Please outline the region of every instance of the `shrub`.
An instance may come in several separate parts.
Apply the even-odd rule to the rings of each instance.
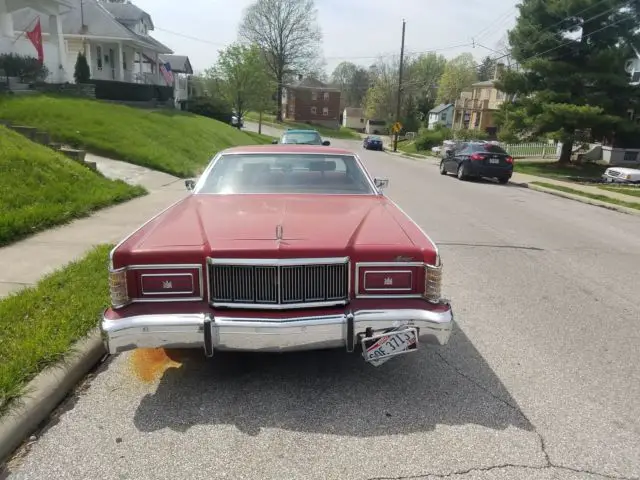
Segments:
[[[140,84],[116,81],[91,79],[88,83],[95,84],[95,95],[97,99],[105,100],[126,101],[149,101],[156,99],[163,101],[168,100],[173,95],[173,91],[172,87],[147,84]]]
[[[79,51],[77,56],[74,73],[74,78],[77,84],[85,84],[89,82],[90,78],[90,69],[86,57],[83,52]]]
[[[224,100],[219,98],[206,96],[200,96],[190,101],[187,110],[193,113],[220,121],[226,123],[230,123],[232,115],[232,107]]]
[[[6,77],[18,77],[22,83],[31,83],[45,80],[49,74],[47,67],[40,63],[37,58],[10,53],[8,54],[0,54],[0,70],[4,70]]]
[[[473,129],[458,129],[453,132],[455,140],[469,141],[474,140],[484,140],[488,139],[489,135],[485,131]]]
[[[432,130],[422,131],[421,135],[417,139],[415,142],[416,148],[419,151],[429,151],[435,146],[441,145],[446,138],[447,140],[446,132],[442,130],[437,130]]]
[[[497,137],[501,143],[512,144],[518,143],[520,140],[516,133],[508,129],[502,129],[498,132]]]

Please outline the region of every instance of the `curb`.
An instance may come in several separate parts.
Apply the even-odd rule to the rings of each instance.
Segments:
[[[75,386],[99,361],[107,353],[101,339],[100,331],[97,327],[89,333],[86,337],[76,342],[71,348],[71,352],[66,358],[37,375],[25,388],[26,393],[17,402],[16,406],[0,419],[0,462],[6,460],[39,426],[64,399]]]
[[[543,187],[527,183],[517,182],[510,181],[510,183],[516,186],[554,195],[560,197],[611,210],[633,215],[640,215],[640,210],[608,203],[582,196]]]

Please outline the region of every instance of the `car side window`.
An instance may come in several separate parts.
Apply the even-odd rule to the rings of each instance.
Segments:
[[[454,149],[454,155],[462,155],[467,154],[467,153],[470,149],[469,150],[469,146],[467,143],[463,143],[459,145],[457,145]]]

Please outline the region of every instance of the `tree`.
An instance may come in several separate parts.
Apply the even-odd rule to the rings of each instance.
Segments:
[[[369,87],[370,77],[367,69],[346,61],[340,63],[334,70],[331,76],[331,81],[340,88],[345,105],[353,107],[362,107]]]
[[[493,79],[497,62],[490,56],[486,56],[478,66],[477,71],[477,75],[478,81],[487,81]]]
[[[305,74],[317,67],[322,36],[317,20],[317,11],[313,0],[258,0],[246,9],[239,30],[240,37],[253,44],[259,45],[270,73],[277,86],[277,119],[282,121],[282,96],[284,80],[287,75]]]
[[[421,122],[428,120],[428,113],[435,105],[439,85],[446,66],[446,57],[432,52],[427,54],[423,54],[407,62],[407,80],[404,84],[403,96],[407,102],[414,106],[413,110],[417,118]]]
[[[544,135],[560,140],[563,144],[559,163],[569,163],[574,140],[581,131],[590,130],[593,137],[620,144],[638,135],[637,127],[628,122],[627,110],[639,105],[640,96],[637,89],[629,85],[629,79],[624,69],[625,60],[634,56],[632,45],[640,45],[640,36],[637,29],[639,18],[636,4],[628,3],[622,8],[620,0],[564,0],[561,6],[553,1],[523,0],[519,7],[520,13],[515,28],[508,34],[512,57],[521,65],[523,71],[506,73],[498,85],[500,89],[515,97],[515,102],[507,105],[500,116],[501,123],[523,135],[530,137]]]
[[[74,72],[74,76],[75,82],[79,84],[88,83],[90,79],[90,69],[86,57],[82,51],[79,51],[77,57]]]
[[[470,87],[477,78],[476,65],[472,55],[469,53],[464,53],[447,62],[445,67],[440,82],[437,99],[437,103],[452,103],[459,97],[461,92]]]
[[[233,107],[237,116],[241,119],[250,108],[258,107],[261,112],[270,94],[270,81],[265,69],[265,65],[259,48],[254,45],[249,46],[236,43],[219,52],[218,62],[213,69],[209,69],[205,75],[210,78],[209,85],[213,85]],[[238,122],[238,128],[240,128],[240,122]]]

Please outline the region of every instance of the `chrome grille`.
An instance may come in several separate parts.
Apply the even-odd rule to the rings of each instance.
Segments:
[[[246,304],[271,306],[318,303],[326,303],[346,301],[348,297],[349,286],[348,263],[268,265],[248,265],[220,264],[214,263],[209,265],[210,300],[215,304]]]

